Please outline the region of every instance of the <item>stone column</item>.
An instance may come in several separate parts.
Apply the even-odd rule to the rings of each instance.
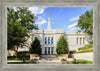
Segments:
[[[47,38],[47,45],[48,43],[48,36]]]

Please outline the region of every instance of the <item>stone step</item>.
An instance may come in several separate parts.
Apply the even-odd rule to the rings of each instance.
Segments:
[[[58,56],[54,55],[41,55],[41,58],[56,58]]]

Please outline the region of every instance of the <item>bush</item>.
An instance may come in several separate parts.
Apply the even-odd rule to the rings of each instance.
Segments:
[[[36,36],[35,38],[36,39],[32,42],[31,47],[29,50],[30,53],[33,54],[41,54],[41,45],[39,40]]]
[[[67,54],[69,52],[68,43],[66,39],[65,39],[63,35],[61,35],[57,43],[57,47],[56,50],[57,54]]]
[[[84,50],[77,52],[75,53],[84,53],[89,52],[93,52],[93,49],[88,49]]]
[[[79,50],[83,50],[93,48],[93,44],[88,44],[83,47],[77,49]]]
[[[62,58],[61,61],[68,61],[64,58]]]
[[[22,51],[18,52],[18,57],[27,56],[29,56],[29,51]]]
[[[71,52],[70,50],[70,54],[72,54],[76,53],[76,50],[72,50]]]

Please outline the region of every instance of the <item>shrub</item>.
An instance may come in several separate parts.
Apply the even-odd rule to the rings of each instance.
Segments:
[[[62,58],[61,61],[68,61],[64,58]]]
[[[41,54],[41,45],[39,40],[36,36],[35,38],[36,39],[32,42],[31,47],[29,50],[30,53],[33,54]]]
[[[78,52],[75,53],[84,53],[89,52],[93,52],[93,49],[85,49],[87,50],[82,50]]]
[[[73,50],[69,52],[72,54],[76,53],[76,50]]]
[[[79,50],[83,50],[91,48],[93,48],[93,44],[88,44],[83,47],[77,49]]]
[[[19,52],[18,53],[18,57],[29,56],[29,51],[21,51]]]
[[[57,43],[57,47],[56,50],[57,54],[67,54],[69,52],[68,43],[66,39],[65,39],[63,35],[61,35]]]

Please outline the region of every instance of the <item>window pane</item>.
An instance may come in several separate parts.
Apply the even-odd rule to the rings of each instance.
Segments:
[[[47,54],[47,47],[45,47],[45,54]]]
[[[48,44],[50,44],[50,36],[48,39]]]
[[[80,39],[80,45],[81,43],[81,37]]]
[[[53,38],[52,36],[51,43],[52,45],[53,43]]]
[[[48,54],[50,54],[50,47],[48,47]]]
[[[51,54],[53,54],[53,46],[51,49]]]
[[[47,38],[45,36],[45,44],[47,44]]]

